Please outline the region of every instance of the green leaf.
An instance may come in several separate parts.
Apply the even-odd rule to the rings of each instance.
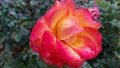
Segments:
[[[80,68],[92,68],[88,62],[84,62],[83,66]]]
[[[28,17],[23,18],[22,16],[23,19],[20,24],[22,26],[27,26],[33,23],[34,23],[34,18],[29,16],[30,17]]]
[[[10,45],[7,43],[5,43],[5,52],[9,52],[10,50]]]
[[[23,35],[23,34],[22,30],[18,30],[18,32],[17,30],[14,36],[14,40],[17,42],[18,42],[22,39]]]
[[[17,0],[15,1],[18,7],[22,8],[26,5],[25,4],[24,0]]]

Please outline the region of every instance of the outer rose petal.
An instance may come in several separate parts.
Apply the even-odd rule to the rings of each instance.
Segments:
[[[76,42],[72,45],[71,46],[80,56],[86,60],[91,59],[95,57],[100,53],[102,49],[101,44],[102,46],[102,37],[100,33],[95,29],[89,27],[85,27],[83,32],[79,33],[77,38]]]
[[[47,63],[50,65],[57,65],[58,67],[62,66],[66,64],[72,67],[78,67],[82,65],[83,61],[78,54],[73,51],[72,48],[71,48],[68,46],[62,43],[53,36],[49,31],[45,31],[45,34],[44,32],[42,41],[41,45],[43,46],[41,46],[39,54],[42,59]]]
[[[73,12],[74,7],[74,3],[70,0],[66,0],[63,2],[56,1],[55,3],[49,11],[47,11],[45,15],[44,16],[44,17],[46,20],[49,28],[54,29],[59,20],[64,19],[62,18],[73,14],[74,10]]]
[[[75,11],[75,17],[77,17],[78,18],[80,23],[79,24],[80,27],[92,27],[96,29],[98,29],[102,26],[101,25],[100,23],[93,20],[92,17],[92,16],[88,9],[84,8],[81,8]]]
[[[64,58],[65,64],[69,66],[69,67],[76,68],[80,67],[83,63],[84,61],[72,48],[65,44],[63,44],[59,41],[57,39],[56,43],[57,41],[58,48],[61,53],[63,58]],[[61,50],[62,50],[62,51],[61,52]]]
[[[38,52],[39,49],[41,45],[41,41],[43,33],[45,30],[49,30],[49,29],[45,23],[46,21],[42,18],[40,19],[39,19],[33,28],[31,32],[30,39],[30,45],[32,49],[36,52]]]
[[[100,51],[101,51],[101,47],[99,47],[99,51],[98,52],[98,48],[95,44],[90,38],[83,36],[79,36],[79,40],[78,38],[79,41],[75,43],[74,44],[72,47],[82,58],[86,60],[91,59],[97,56]]]
[[[61,56],[61,54],[56,48],[56,38],[50,33],[52,32],[46,31],[45,31],[42,38],[41,47],[39,50],[39,54],[42,59],[47,63],[50,65],[54,65],[61,66],[64,64],[63,59]]]
[[[93,28],[89,27],[84,27],[83,29],[85,30],[77,35],[80,35],[85,36],[90,38],[98,47],[101,47],[102,43],[102,36],[98,31]]]

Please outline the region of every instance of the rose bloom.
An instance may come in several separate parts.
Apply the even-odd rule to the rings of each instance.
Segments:
[[[42,60],[48,64],[49,65],[55,65],[59,67],[60,68],[62,68],[62,66],[66,65],[71,68],[79,68],[84,62],[84,61],[92,59],[96,57],[102,50],[102,37],[98,30],[101,26],[102,25],[94,20],[100,16],[100,14],[97,8],[96,7],[92,9],[82,8],[75,9],[75,6],[73,1],[72,0],[68,0],[60,1],[56,0],[55,4],[45,13],[45,15],[40,18],[34,26],[31,32],[30,39],[30,45],[33,51],[37,52]]]

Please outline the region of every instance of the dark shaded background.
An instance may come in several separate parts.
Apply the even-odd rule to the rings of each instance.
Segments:
[[[37,55],[37,54],[32,51],[29,46],[29,38],[30,32],[33,26],[37,20],[39,18],[49,9],[54,2],[54,0],[0,0],[0,68],[55,68],[57,67],[52,67],[47,65],[43,62],[40,59]],[[96,58],[92,60],[86,61],[82,67],[83,68],[120,68],[120,0],[96,0],[96,4],[97,3],[101,13],[101,17],[97,20],[100,21],[102,23],[102,27],[100,30],[103,36],[103,50]],[[76,7],[89,7],[89,8],[93,7],[93,2],[90,0],[75,0],[76,2]],[[64,67],[66,68],[66,66]]]

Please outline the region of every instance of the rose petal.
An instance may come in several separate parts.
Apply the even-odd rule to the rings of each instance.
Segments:
[[[79,40],[78,38],[76,43],[73,44],[75,45],[72,45],[72,47],[80,56],[86,60],[91,59],[97,56],[98,55],[97,48],[95,44],[90,38],[83,36],[79,36]]]
[[[50,65],[57,65],[59,67],[64,66],[62,65],[66,64],[73,67],[80,66],[81,66],[84,60],[81,59],[79,55],[72,50],[73,49],[68,46],[64,44],[55,38],[49,31],[45,31],[45,34],[44,32],[43,37],[41,45],[42,45],[39,51],[40,51],[39,54],[42,59],[47,63]]]
[[[80,27],[92,27],[96,29],[98,29],[102,26],[101,25],[100,23],[93,20],[92,17],[92,16],[88,9],[84,8],[81,8],[75,11],[75,17],[77,17],[80,23],[79,24]]]
[[[83,64],[84,60],[82,59],[81,58],[72,48],[65,44],[64,44],[57,40],[56,42],[57,42],[58,49],[61,53],[62,55],[62,59],[63,57],[64,61],[62,61],[63,63],[65,60],[65,65],[66,64],[70,67],[75,67],[75,68],[79,67]]]
[[[62,2],[56,1],[56,2],[50,10],[46,12],[46,15],[45,13],[44,18],[46,19],[49,29],[50,27],[53,31],[55,27],[58,22],[59,21],[64,17],[68,16],[72,14],[73,14],[73,10],[74,4],[73,6],[74,3],[70,0],[66,0]]]
[[[78,34],[75,34],[73,35],[69,38],[64,40],[64,42],[70,45],[76,41],[77,35]]]
[[[40,18],[34,26],[31,32],[30,39],[30,45],[32,49],[36,52],[38,52],[39,49],[41,45],[41,41],[43,33],[45,30],[49,30],[50,29],[46,26],[45,21],[42,17],[41,20]]]
[[[80,33],[78,35],[76,42],[72,45],[71,46],[80,56],[86,60],[91,59],[95,57],[100,53],[102,49],[101,44],[102,46],[102,36],[101,35],[97,30],[90,27],[85,27],[83,31]]]
[[[45,31],[42,38],[41,47],[39,50],[39,54],[43,61],[44,60],[47,64],[52,65],[62,66],[64,64],[63,60],[64,61],[62,57],[60,52],[57,50],[56,39],[53,34],[50,33],[52,32],[46,31]]]
[[[82,35],[90,38],[97,46],[101,47],[102,43],[102,36],[96,29],[89,27],[84,27],[83,29],[85,30],[80,33],[77,35]]]
[[[78,25],[78,20],[74,17],[67,17],[65,18],[58,23],[57,26],[57,35],[60,40],[64,40],[69,38],[76,33],[78,33],[82,31],[81,27],[80,29]]]

